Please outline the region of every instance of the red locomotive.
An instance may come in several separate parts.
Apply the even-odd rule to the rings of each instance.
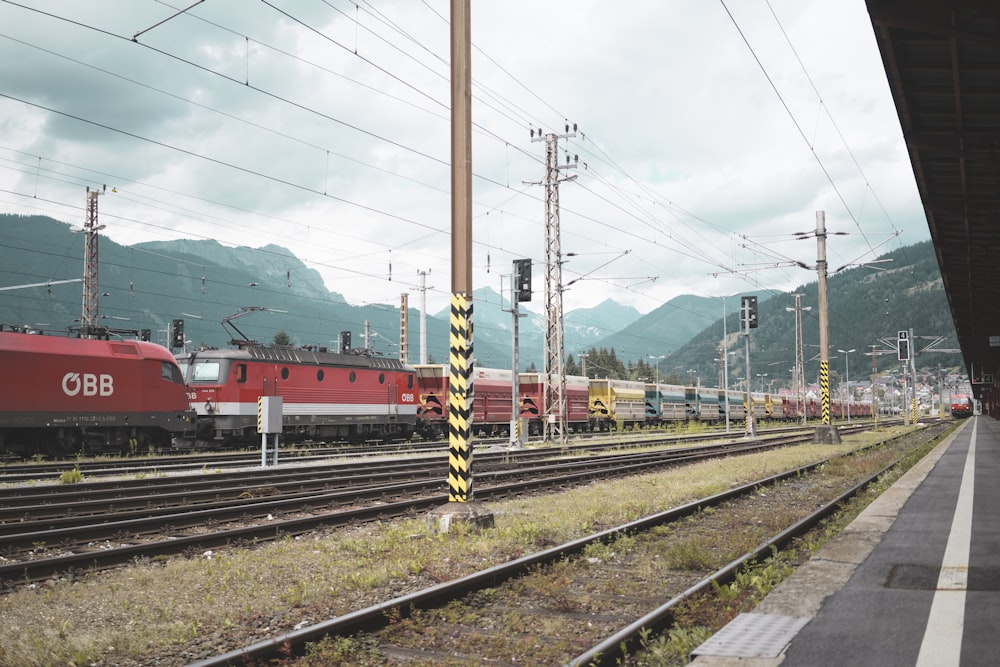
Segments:
[[[0,331],[0,364],[6,379],[0,392],[0,450],[27,457],[38,455],[64,456],[84,452],[130,452],[170,446],[173,437],[193,428],[194,415],[187,400],[182,373],[168,350],[156,344],[134,340],[108,340],[49,335],[26,331]]]
[[[283,405],[284,438],[288,441],[311,439],[338,439],[355,442],[373,439],[385,441],[408,439],[414,431],[417,408],[417,391],[414,369],[397,360],[360,354],[341,354],[315,349],[269,346],[246,341],[236,349],[202,349],[179,356],[186,377],[191,405],[198,414],[198,440],[220,444],[249,444],[258,440],[258,398],[262,396],[281,396]]]

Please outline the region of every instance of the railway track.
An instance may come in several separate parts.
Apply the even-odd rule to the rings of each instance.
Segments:
[[[836,478],[824,474],[828,460],[757,481],[487,569],[197,661],[190,667],[215,667],[250,664],[292,665],[310,644],[311,651],[301,664],[320,665],[335,655],[341,664],[351,664],[352,657],[370,664],[525,664],[528,655],[532,664],[610,665],[621,664],[673,624],[676,611],[691,599],[732,581],[747,563],[761,560],[809,531],[912,451],[936,439],[948,426],[939,424],[920,433],[917,443],[902,440],[887,447],[892,451],[887,464],[872,456],[872,471]],[[779,505],[811,504],[817,497],[817,488],[822,489],[822,507],[804,510],[785,526],[762,521],[747,534],[764,536],[754,546],[720,568],[702,575],[694,567],[681,571],[656,566],[671,546],[688,539],[705,524],[715,520],[724,526],[737,525],[748,516],[761,517]],[[684,521],[697,515],[698,522]]]
[[[0,465],[0,491],[7,484],[14,485],[26,482],[56,482],[67,471],[78,470],[87,480],[101,477],[159,475],[193,473],[203,469],[226,470],[260,465],[259,451],[211,452],[118,458],[99,457],[88,459],[73,459],[39,462],[3,461]],[[447,451],[448,443],[443,441],[413,441],[393,443],[369,443],[362,445],[338,444],[320,445],[314,444],[282,446],[279,453],[280,465],[317,462],[333,458],[358,459],[377,456],[415,455]],[[651,442],[662,443],[667,441],[679,444],[693,444],[740,436],[742,431],[735,427],[730,434],[718,428],[695,434],[671,434],[668,430],[653,429],[607,433],[574,434],[565,450],[571,452],[612,442],[612,446],[643,446]],[[477,452],[506,447],[508,440],[503,438],[476,438],[474,444]],[[761,430],[761,436],[800,432],[801,426],[772,426]],[[543,446],[541,440],[528,440],[528,448]]]
[[[110,567],[137,559],[196,552],[237,544],[269,540],[362,521],[409,514],[438,506],[446,502],[440,456],[390,461],[382,459],[281,469],[261,469],[179,479],[175,478],[103,481],[77,489],[72,485],[0,489],[0,579],[7,588],[60,575]],[[476,465],[476,498],[490,500],[574,485],[600,478],[621,477],[697,460],[807,442],[812,435],[802,433],[709,445],[620,451],[621,445],[608,444],[596,452],[581,449],[566,457],[562,450],[505,451],[478,455]]]
[[[175,454],[164,456],[145,456],[133,458],[114,458],[72,459],[42,462],[8,462],[0,466],[0,484],[15,484],[31,481],[58,481],[64,472],[77,469],[88,479],[98,477],[179,474],[194,472],[205,468],[218,469],[231,469],[259,465],[260,453],[241,452],[217,452],[193,454]],[[321,461],[336,457],[356,458],[372,456],[428,453],[440,449],[440,443],[417,443],[386,445],[356,446],[343,445],[314,447],[286,447],[281,449],[279,462],[283,464]]]

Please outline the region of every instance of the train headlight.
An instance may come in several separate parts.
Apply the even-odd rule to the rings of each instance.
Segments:
[[[205,407],[205,411],[209,413],[210,413],[214,411],[214,407],[211,402],[211,400],[206,400]]]

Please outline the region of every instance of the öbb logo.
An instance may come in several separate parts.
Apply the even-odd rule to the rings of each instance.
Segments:
[[[111,396],[114,390],[113,381],[113,376],[106,374],[97,375],[86,373],[82,374],[74,372],[68,372],[62,378],[62,389],[66,395],[73,397],[78,395],[89,396]]]

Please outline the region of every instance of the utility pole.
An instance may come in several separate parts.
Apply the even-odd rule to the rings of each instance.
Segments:
[[[746,437],[755,439],[756,433],[752,397],[750,355],[750,330],[757,327],[757,296],[744,296],[741,300],[741,322],[743,331],[741,335],[745,336],[745,401]]]
[[[546,314],[545,355],[545,372],[546,376],[544,438],[545,442],[551,442],[557,418],[560,443],[565,446],[567,439],[565,377],[563,364],[564,356],[562,279],[561,275],[562,259],[559,220],[559,182],[575,179],[575,175],[564,177],[559,176],[560,170],[577,167],[578,160],[570,163],[568,155],[566,165],[558,165],[558,139],[577,136],[575,123],[571,131],[567,122],[564,134],[546,133],[531,131],[531,141],[545,141],[546,150],[545,199],[546,224],[545,228],[546,264],[545,296]]]
[[[728,385],[728,339],[727,324],[726,320],[727,316],[726,310],[725,297],[722,297],[723,307],[723,339],[721,349],[723,378],[724,411],[725,417],[726,433],[730,433],[730,409]]]
[[[493,514],[473,501],[472,446],[472,380],[474,368],[472,315],[472,237],[471,54],[470,0],[450,0],[451,177],[451,280],[449,358],[448,471],[448,504],[431,512],[440,531],[447,532],[456,521],[481,527],[494,525]]]
[[[871,401],[871,409],[873,420],[873,424],[877,429],[878,420],[878,416],[876,392],[876,377],[877,373],[876,356],[877,354],[876,349],[877,345],[873,344],[871,347],[872,367],[871,374],[871,392],[872,396]]]
[[[854,352],[857,350],[853,348],[849,350],[838,349],[837,351],[844,354],[845,362],[845,381],[844,385],[846,386],[845,399],[845,410],[847,413],[847,422],[850,423],[850,409],[852,398],[850,387],[849,362],[849,354]]]
[[[404,292],[401,296],[400,314],[399,357],[400,361],[405,364],[408,363],[408,294]]]
[[[829,360],[827,286],[826,234],[825,223],[825,211],[816,211],[817,260],[819,317],[820,373],[821,405],[821,423],[814,435],[814,441],[818,443],[835,444],[840,444],[839,431],[830,423]]]
[[[421,276],[421,285],[419,289],[421,293],[420,328],[420,364],[424,365],[427,364],[427,349],[426,326],[426,294],[428,289],[433,289],[433,287],[428,288],[426,284],[426,276],[431,273],[431,268],[425,271],[417,269],[417,273]]]
[[[801,421],[804,426],[807,422],[807,414],[804,402],[804,361],[802,325],[802,311],[811,311],[811,307],[802,307],[801,302],[802,294],[795,293],[795,308],[786,308],[786,311],[795,310],[795,364],[793,382],[793,391],[795,395],[798,407],[801,412]]]
[[[914,337],[912,327],[908,330],[911,343],[910,367],[913,389],[911,406],[912,414],[912,424],[916,425],[918,421],[917,408],[917,398],[916,394],[917,390],[917,380],[915,360],[916,356],[916,350],[913,345]]]
[[[520,418],[519,357],[519,318],[527,315],[519,312],[518,303],[522,301],[531,301],[531,259],[522,259],[513,261],[511,280],[510,299],[512,319],[512,411],[510,426],[510,447],[520,447],[524,441]]]

